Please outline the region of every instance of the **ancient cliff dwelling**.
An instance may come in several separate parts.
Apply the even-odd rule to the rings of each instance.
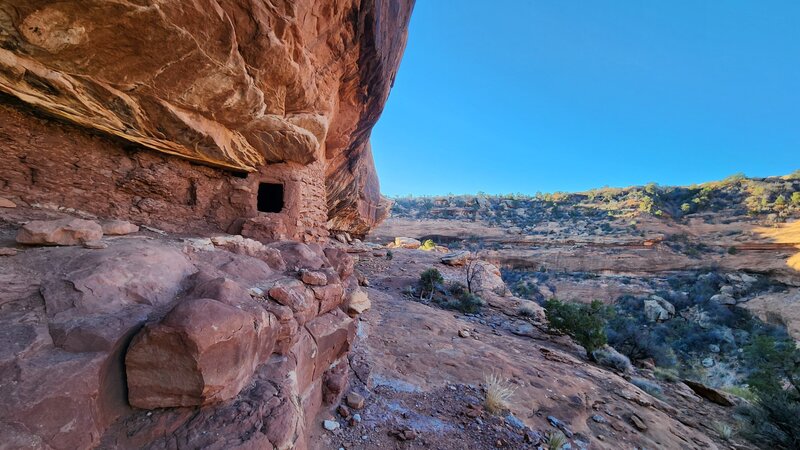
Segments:
[[[387,97],[405,42],[405,29],[410,13],[410,2],[388,1],[277,2],[234,2],[219,6],[214,2],[155,2],[138,6],[100,2],[8,2],[0,4],[0,91],[4,95],[0,126],[3,134],[2,171],[5,192],[31,203],[49,203],[128,219],[167,230],[241,232],[256,239],[294,238],[312,242],[326,236],[329,229],[361,235],[388,214],[388,202],[380,196],[368,137]],[[270,185],[283,185],[282,206],[278,208],[277,192]]]

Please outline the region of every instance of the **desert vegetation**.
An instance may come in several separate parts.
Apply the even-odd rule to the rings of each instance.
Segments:
[[[477,313],[484,305],[484,301],[476,294],[470,291],[465,284],[458,281],[454,281],[446,283],[440,271],[435,268],[429,268],[422,272],[416,286],[410,286],[406,293],[413,298],[446,309],[456,310],[465,313]]]
[[[596,300],[589,303],[572,303],[551,299],[543,302],[550,328],[571,336],[595,362],[618,372],[630,372],[631,362],[639,364],[649,361],[654,367],[653,376],[664,382],[675,382],[685,378],[693,378],[712,385],[724,385],[726,391],[747,400],[738,410],[741,422],[735,426],[717,421],[711,426],[719,438],[727,442],[737,433],[762,447],[781,449],[800,448],[800,351],[778,319],[766,324],[739,306],[718,304],[718,293],[725,284],[725,277],[714,272],[676,275],[666,280],[675,290],[661,292],[658,302],[651,297],[623,296],[611,307]],[[649,379],[633,377],[630,382],[656,398],[665,399],[662,387]],[[674,309],[666,320],[649,318],[647,302],[671,305]],[[746,290],[761,291],[777,288],[762,278],[752,280]],[[725,367],[723,378],[712,378],[706,371],[713,366]]]
[[[476,195],[454,195],[427,197],[397,197],[392,216],[403,218],[458,219],[473,219],[478,217],[492,224],[523,226],[554,220],[587,219],[595,221],[598,228],[609,218],[633,218],[643,214],[658,217],[680,220],[693,215],[725,211],[733,215],[770,216],[771,220],[780,221],[800,211],[800,175],[796,172],[785,176],[762,178],[750,178],[738,173],[720,181],[683,187],[663,186],[652,183],[642,186],[619,188],[606,187],[579,193],[556,192],[552,193],[489,195],[480,193]],[[480,214],[490,210],[491,214]]]

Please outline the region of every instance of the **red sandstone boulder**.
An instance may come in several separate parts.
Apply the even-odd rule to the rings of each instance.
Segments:
[[[291,270],[299,270],[303,269],[312,270],[319,270],[325,263],[324,259],[325,254],[318,248],[303,243],[291,241],[283,241],[270,244],[267,247],[279,250],[282,257],[286,264],[286,267]]]
[[[183,282],[195,269],[182,252],[174,248],[144,241],[122,242],[110,248],[96,251],[78,251],[74,249],[63,249],[78,253],[64,265],[52,268],[53,273],[47,276],[41,288],[41,293],[45,302],[49,328],[55,345],[70,351],[91,351],[110,350],[121,340],[147,320],[147,316],[154,306],[164,305],[172,301],[182,288]]]
[[[93,221],[85,220],[73,218],[45,221],[31,221],[24,225],[17,233],[16,239],[17,243],[32,245],[80,245],[89,242],[97,241],[102,238],[103,232],[101,226]]]
[[[687,379],[682,381],[685,384],[695,392],[699,396],[719,405],[727,407],[735,406],[736,404],[732,396],[723,391],[708,386],[702,383]]]
[[[320,307],[319,314],[324,314],[336,308],[343,303],[344,295],[344,288],[340,283],[323,286],[314,286],[311,288],[314,293],[315,298],[320,302]]]
[[[295,320],[301,326],[319,314],[319,301],[316,299],[312,290],[304,285],[300,280],[286,278],[278,281],[269,291],[269,297],[282,305],[289,307],[293,311]]]
[[[266,243],[285,240],[290,237],[289,233],[284,221],[284,218],[276,214],[270,215],[262,215],[248,219],[244,223],[241,232],[242,236]]]
[[[329,283],[326,275],[324,272],[312,271],[301,271],[301,279],[305,284],[313,286],[323,286]]]
[[[223,248],[233,253],[247,255],[261,260],[267,263],[269,267],[277,271],[285,271],[286,265],[278,249],[268,247],[259,241],[243,237],[239,235],[233,236],[219,236],[211,238],[213,245]]]
[[[306,328],[316,344],[316,349],[313,379],[318,379],[331,365],[348,351],[355,337],[356,329],[356,322],[340,310],[336,309],[330,312],[320,316],[306,324]]]
[[[330,248],[325,248],[324,253],[329,262],[342,280],[345,280],[354,273],[354,259],[345,251],[338,248],[328,247]]]
[[[257,366],[265,361],[272,351],[272,346],[264,347],[259,333],[270,333],[272,345],[277,335],[277,325],[265,314],[259,317],[210,298],[182,301],[158,324],[148,326],[134,338],[126,355],[125,362],[130,404],[135,407],[147,409],[167,407],[204,405],[229,399],[236,396],[249,381]]]
[[[101,433],[116,417],[103,407],[104,355],[98,353],[74,354],[55,349],[51,349],[18,361],[12,376],[5,374],[0,382],[0,396],[3,400],[0,410],[0,424],[13,424],[8,436],[0,425],[0,448],[35,448],[65,450],[93,448],[97,445]],[[24,445],[13,446],[15,441]]]

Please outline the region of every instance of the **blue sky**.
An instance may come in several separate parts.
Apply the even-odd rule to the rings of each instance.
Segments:
[[[373,149],[384,195],[401,195],[575,191],[604,186],[627,186],[655,181],[660,184],[688,184],[720,179],[739,171],[751,176],[786,174],[800,168],[800,5],[799,1],[674,0],[666,1],[418,0],[411,21],[408,44],[390,99],[372,135]]]

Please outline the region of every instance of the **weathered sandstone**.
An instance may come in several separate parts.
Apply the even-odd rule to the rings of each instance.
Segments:
[[[257,316],[216,300],[202,298],[181,302],[158,324],[146,327],[132,342],[125,358],[129,402],[134,407],[148,409],[164,407],[192,406],[218,402],[235,397],[249,381],[257,366],[265,361],[272,351],[278,322],[263,310]],[[261,333],[272,334],[271,339],[265,339],[268,345],[262,345]]]
[[[356,322],[339,309],[351,286],[357,286],[348,254],[299,243],[276,243],[271,247],[239,237],[218,236],[213,239],[182,239],[159,235],[110,238],[106,249],[92,250],[76,246],[31,247],[0,260],[0,306],[0,341],[10,343],[0,348],[0,431],[4,444],[26,448],[162,448],[166,442],[181,442],[190,449],[219,445],[225,448],[306,448],[311,430],[322,407],[336,402],[347,388],[347,354],[355,336]],[[306,285],[287,263],[314,271],[313,279],[326,285]],[[285,301],[297,309],[282,305],[268,294],[285,289]],[[8,236],[13,216],[5,216],[1,231]],[[29,210],[30,214],[57,216],[61,214]]]
[[[89,134],[49,123],[37,130],[36,123],[5,109],[0,112],[0,143],[6,191],[29,202],[43,202],[49,192],[58,191],[64,198],[59,204],[101,213],[114,205],[118,217],[172,229],[191,218],[195,229],[203,227],[202,215],[215,216],[210,228],[224,231],[257,214],[255,198],[261,182],[285,184],[285,221],[288,236],[319,238],[321,228],[351,230],[360,236],[388,214],[389,202],[381,197],[369,143],[370,132],[384,106],[402,55],[413,0],[283,0],[266,4],[241,0],[221,3],[203,0],[189,4],[176,0],[162,2],[110,3],[100,1],[0,2],[0,92],[18,100],[22,109],[41,113],[115,139],[83,145],[78,141]],[[116,153],[149,148],[166,156],[145,161]],[[235,183],[229,173],[179,163],[181,159],[251,175]],[[64,174],[75,188],[67,190],[51,188]],[[186,214],[160,215],[159,210],[188,207]],[[95,176],[110,188],[103,192]],[[30,133],[43,139],[26,140]]]
[[[33,245],[78,245],[99,240],[103,235],[102,227],[95,222],[87,220],[77,219],[59,219],[61,220],[43,221],[32,221],[26,224],[18,231],[16,239],[18,243]]]

